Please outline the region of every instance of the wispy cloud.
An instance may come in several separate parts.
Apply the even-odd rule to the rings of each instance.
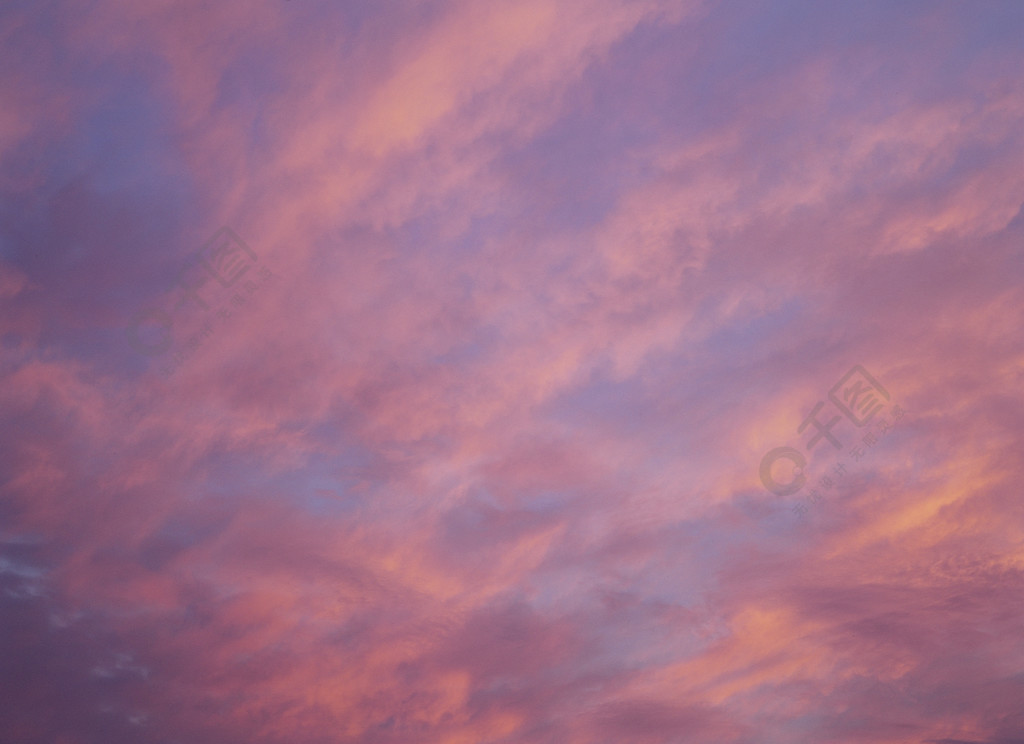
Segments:
[[[597,0],[506,2],[101,2],[88,5],[11,2],[0,13],[0,584],[0,739],[29,744],[303,742],[781,742],[1007,744],[1023,741],[1021,446],[1024,423],[1024,168],[1023,14],[1017,3],[739,3]],[[866,430],[844,420],[842,451],[810,450],[801,422],[855,364],[874,377],[907,413],[855,467],[851,449]],[[848,469],[801,517],[793,510],[809,493],[773,495],[758,473],[765,452],[786,444],[808,454],[808,479],[843,459]],[[207,275],[203,306],[182,294],[198,287],[197,252],[224,227],[252,252],[250,272],[228,286]],[[172,325],[133,326],[142,308],[175,308]],[[143,354],[128,333],[161,334]]]

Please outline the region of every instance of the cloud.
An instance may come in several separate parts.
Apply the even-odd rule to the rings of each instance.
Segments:
[[[0,12],[0,194],[0,679],[0,739],[23,742],[545,742],[1013,742],[1021,737],[1021,532],[1022,230],[1020,14],[1011,3],[988,7],[588,1],[292,3],[15,4]],[[891,395],[884,412],[865,427],[835,412],[838,449],[799,429],[832,387],[855,364],[871,372]],[[190,262],[225,224],[246,243],[247,274],[220,282]],[[779,445],[805,452],[807,487],[787,497],[767,492],[758,473],[762,456]],[[149,355],[128,341],[138,312],[170,349]]]

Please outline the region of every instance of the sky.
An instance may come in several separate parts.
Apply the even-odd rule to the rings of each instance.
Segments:
[[[1024,744],[1024,3],[864,0],[6,0],[0,7],[0,742],[28,744]]]

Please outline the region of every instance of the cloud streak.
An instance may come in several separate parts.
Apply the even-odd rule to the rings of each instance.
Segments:
[[[512,2],[98,2],[87,10],[56,0],[0,10],[0,523],[0,739],[23,743],[323,743],[807,742],[1012,744],[1024,740],[1022,525],[1024,166],[1021,11],[1015,2],[863,4],[585,0]],[[883,430],[840,421],[837,450],[799,425],[853,365],[861,365],[890,392]],[[229,288],[201,274],[194,255],[225,224],[253,250],[251,270]],[[778,445],[805,453],[807,487],[784,497],[765,490],[757,466]],[[166,328],[151,315],[141,333],[168,339],[168,352],[141,354],[126,334],[139,311],[171,311]]]

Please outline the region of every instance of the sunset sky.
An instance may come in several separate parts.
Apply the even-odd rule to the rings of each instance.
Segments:
[[[1024,1],[1003,0],[3,0],[0,4],[0,744],[1024,744]]]

